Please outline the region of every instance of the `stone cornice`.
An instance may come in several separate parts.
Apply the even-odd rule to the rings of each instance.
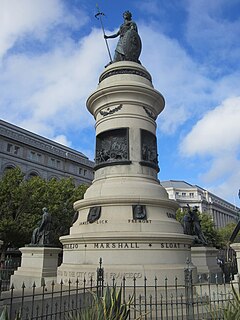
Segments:
[[[93,167],[94,163],[88,159],[86,156],[71,149],[63,146],[58,145],[56,142],[47,139],[40,136],[38,136],[21,128],[16,127],[10,124],[4,122],[0,120],[0,135],[16,141],[16,143],[21,143],[54,155],[59,157],[64,158],[80,163],[84,164],[84,165]]]

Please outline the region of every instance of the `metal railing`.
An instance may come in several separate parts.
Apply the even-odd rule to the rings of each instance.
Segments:
[[[11,275],[15,274],[14,273],[14,271],[16,271],[20,264],[20,259],[14,259],[10,257],[7,257],[5,261],[1,262],[0,271],[0,292],[3,291],[9,290],[10,288],[10,281]]]
[[[163,282],[156,278],[151,283],[146,277],[141,281],[133,277],[130,281],[124,277],[120,281],[112,278],[109,284],[104,281],[104,271],[101,262],[94,279],[92,278],[83,280],[83,285],[77,280],[73,282],[69,280],[67,284],[62,282],[58,283],[53,282],[49,284],[42,283],[42,286],[38,289],[34,283],[31,289],[26,289],[24,283],[21,290],[15,290],[13,284],[9,291],[1,293],[0,300],[0,309],[7,308],[10,319],[14,319],[15,314],[20,313],[22,320],[28,319],[53,319],[57,320],[66,319],[70,316],[77,316],[83,310],[92,306],[94,302],[92,292],[100,297],[105,295],[107,285],[108,287],[122,287],[122,302],[130,302],[130,313],[128,319],[161,320],[203,320],[212,319],[213,312],[218,320],[223,319],[222,311],[233,298],[231,285],[225,282],[225,278],[219,278],[216,274],[215,283],[211,283],[212,275],[204,282],[200,276],[197,284],[193,283],[192,271],[189,267],[184,270],[184,283],[180,283],[176,277],[173,284],[166,277]],[[239,292],[239,281],[235,281],[235,286]],[[87,282],[90,286],[85,286]]]

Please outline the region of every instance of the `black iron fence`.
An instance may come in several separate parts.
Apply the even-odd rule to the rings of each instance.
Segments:
[[[234,275],[238,273],[237,262],[236,254],[235,250],[230,247],[226,247],[228,248],[221,249],[219,250],[217,258],[218,263],[221,268],[227,282],[232,280]]]
[[[14,273],[20,265],[21,260],[19,259],[15,259],[10,256],[7,256],[5,260],[6,261],[2,261],[0,267],[0,291],[5,291],[10,289],[9,284],[10,286],[10,278]]]
[[[43,283],[41,287],[37,288],[34,283],[31,289],[26,289],[24,283],[21,290],[16,290],[13,285],[10,290],[6,292],[1,292],[0,301],[0,309],[6,308],[10,319],[13,319],[17,313],[21,314],[21,319],[54,319],[56,320],[67,319],[71,316],[76,319],[82,319],[77,317],[83,310],[94,306],[93,294],[99,296],[104,296],[107,284],[110,288],[115,286],[119,287],[121,286],[123,302],[129,302],[130,308],[128,319],[161,320],[192,320],[223,319],[222,310],[227,307],[228,303],[234,299],[231,285],[226,282],[224,277],[219,278],[216,274],[215,283],[211,283],[212,276],[208,276],[208,281],[203,282],[200,276],[197,284],[193,284],[192,269],[187,267],[184,271],[185,279],[184,283],[179,283],[177,277],[171,285],[167,278],[162,283],[156,278],[151,284],[146,277],[141,282],[133,276],[131,283],[123,277],[120,282],[113,277],[110,283],[106,283],[104,279],[104,271],[101,264],[97,271],[95,279],[84,279],[80,286],[78,279],[74,282],[69,281],[67,284],[62,282],[58,283],[53,282],[49,284]],[[234,285],[240,291],[239,281],[236,281]],[[90,286],[85,286],[87,282]]]

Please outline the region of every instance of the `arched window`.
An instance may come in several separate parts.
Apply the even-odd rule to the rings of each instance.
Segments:
[[[53,179],[55,180],[59,180],[60,179],[56,176],[53,175],[48,178],[49,181]]]
[[[40,176],[38,172],[36,171],[29,171],[31,172],[27,173],[26,178],[28,180],[34,177],[36,177]]]
[[[16,168],[16,166],[12,164],[9,164],[5,165],[5,166],[3,170],[3,172],[6,172],[7,170],[11,170]]]

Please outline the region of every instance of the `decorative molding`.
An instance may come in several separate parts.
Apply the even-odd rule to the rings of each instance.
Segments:
[[[109,107],[105,109],[106,111],[101,110],[100,113],[104,118],[105,116],[115,114],[113,113],[117,112],[122,109],[122,104],[119,105],[112,109],[109,108],[111,107]]]
[[[104,167],[116,165],[128,165],[132,164],[132,161],[128,160],[122,160],[124,161],[120,161],[104,162],[94,166],[94,170],[97,170]]]
[[[105,79],[111,76],[117,75],[120,74],[132,74],[140,76],[145,78],[151,82],[152,82],[152,79],[149,73],[145,72],[141,70],[132,69],[124,68],[126,69],[122,69],[112,70],[102,75],[99,79],[99,83],[101,82]]]
[[[148,108],[144,106],[143,107],[143,108],[148,116],[152,119],[155,120],[157,119],[157,117],[154,112],[153,112]]]

